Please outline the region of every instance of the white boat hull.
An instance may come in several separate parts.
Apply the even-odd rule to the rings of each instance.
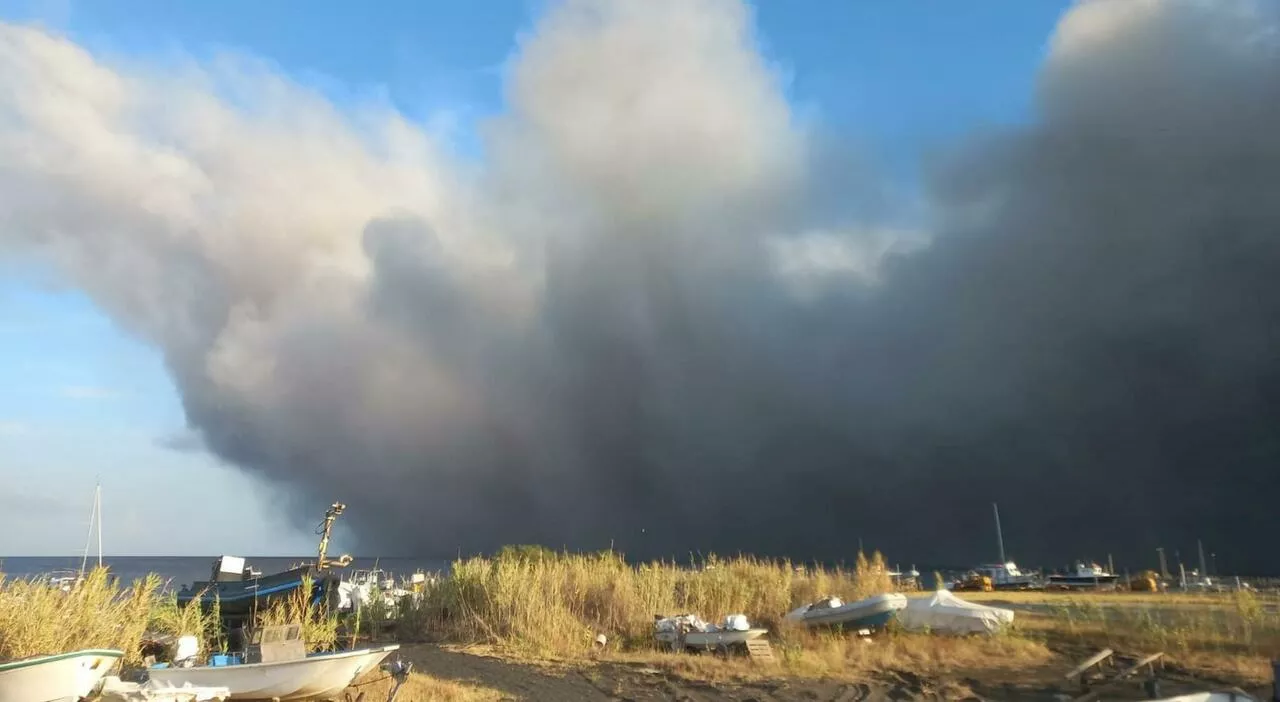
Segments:
[[[677,647],[713,650],[723,647],[730,647],[744,644],[748,641],[764,636],[769,632],[765,629],[754,628],[744,631],[725,631],[705,632],[691,631],[681,634],[677,632],[660,632],[655,635],[656,641]]]
[[[230,693],[225,687],[212,688],[180,687],[171,687],[152,680],[142,684],[122,681],[117,677],[112,676],[105,678],[100,695],[95,699],[99,702],[221,702],[227,699]]]
[[[106,650],[87,650],[0,664],[0,702],[73,702],[89,695],[123,655],[122,651]]]
[[[227,687],[233,700],[306,700],[336,697],[362,674],[376,668],[386,656],[398,649],[398,644],[384,647],[315,655],[303,659],[269,663],[153,669],[147,672],[152,680],[178,687],[187,684],[197,687]]]

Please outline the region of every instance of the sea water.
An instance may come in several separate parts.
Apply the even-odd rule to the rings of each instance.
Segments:
[[[143,577],[149,573],[157,573],[169,587],[175,589],[192,582],[209,580],[215,556],[183,556],[161,557],[129,556],[107,556],[102,560],[110,572],[126,582]],[[7,578],[25,578],[61,571],[78,571],[82,562],[82,556],[53,556],[49,557],[0,557],[0,572]],[[377,567],[398,577],[406,577],[419,570],[430,573],[449,571],[449,562],[445,560],[397,557],[383,558],[356,558],[344,572]],[[246,557],[246,564],[265,575],[285,570],[293,565],[314,560],[315,555],[290,557]],[[97,559],[95,555],[87,560],[88,567],[96,566]]]

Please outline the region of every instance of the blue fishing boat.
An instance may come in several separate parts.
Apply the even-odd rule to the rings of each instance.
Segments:
[[[264,575],[247,566],[243,558],[224,555],[214,561],[211,577],[209,581],[199,581],[183,586],[176,596],[180,607],[197,600],[207,610],[217,604],[221,618],[230,625],[241,623],[255,612],[294,595],[309,581],[311,589],[311,603],[327,603],[336,609],[340,578],[336,571],[349,565],[352,559],[346,554],[337,559],[327,559],[326,554],[333,522],[345,509],[345,504],[333,503],[316,531],[321,535],[317,560],[313,563],[302,563],[282,572]]]

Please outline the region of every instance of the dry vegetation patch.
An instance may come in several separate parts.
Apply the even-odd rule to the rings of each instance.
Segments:
[[[474,683],[440,679],[424,673],[412,672],[396,696],[397,702],[495,702],[511,698],[497,690]],[[357,682],[352,691],[363,692],[366,700],[386,700],[395,682],[382,671],[375,671],[365,676]]]
[[[160,580],[158,576],[150,576],[126,586],[121,585],[102,568],[88,572],[82,582],[69,591],[51,586],[47,578],[7,579],[0,575],[0,660],[23,658],[93,648],[118,649],[125,653],[127,663],[139,660],[139,643],[148,624]]]

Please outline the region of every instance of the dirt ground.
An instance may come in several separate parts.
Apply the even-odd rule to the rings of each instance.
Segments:
[[[653,664],[598,661],[575,664],[518,662],[487,654],[429,645],[415,645],[402,648],[402,658],[414,662],[414,671],[444,683],[456,683],[483,694],[456,699],[542,700],[562,702],[591,702],[673,700],[680,702],[840,702],[894,700],[965,700],[1054,701],[1071,699],[1082,692],[1080,686],[1063,678],[1081,652],[1063,652],[1061,663],[997,677],[978,671],[958,672],[941,679],[925,679],[911,672],[886,670],[860,681],[763,676],[716,682],[692,679]],[[1232,681],[1197,678],[1170,665],[1160,675],[1161,697],[1232,686]],[[1148,699],[1139,680],[1106,690],[1098,700],[1133,700]],[[1267,699],[1271,690],[1246,690],[1259,699]],[[402,694],[398,702],[419,702]]]

